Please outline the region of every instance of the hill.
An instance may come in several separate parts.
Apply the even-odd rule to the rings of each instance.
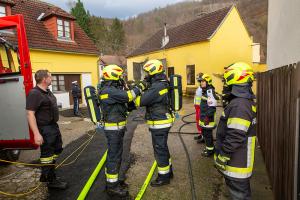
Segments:
[[[140,45],[152,35],[163,27],[163,23],[167,23],[167,27],[173,27],[185,23],[212,11],[235,4],[238,8],[243,19],[250,33],[254,38],[254,42],[261,43],[262,53],[262,61],[264,61],[266,50],[267,26],[267,18],[268,0],[204,0],[202,1],[187,1],[167,6],[163,8],[156,8],[150,12],[142,13],[135,17],[123,21],[123,26],[125,31],[126,41],[126,49],[124,49],[124,53],[128,54]]]

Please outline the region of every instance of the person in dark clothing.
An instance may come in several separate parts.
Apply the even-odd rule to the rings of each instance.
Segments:
[[[107,140],[108,148],[108,152],[106,164],[106,189],[108,194],[114,196],[124,197],[128,195],[127,184],[121,184],[119,177],[119,172],[122,159],[123,145],[123,139],[126,129],[127,118],[128,112],[128,103],[133,101],[141,92],[143,85],[139,85],[134,87],[130,90],[125,90],[124,82],[120,78],[123,73],[123,69],[116,65],[107,65],[103,70],[103,76],[101,82],[98,86],[98,90],[100,102],[100,107],[102,112],[103,118],[104,130]]]
[[[146,106],[146,115],[145,117],[151,133],[155,159],[157,163],[158,167],[158,176],[155,180],[151,182],[151,187],[157,187],[168,184],[170,183],[170,179],[173,178],[173,173],[169,149],[167,144],[169,131],[172,126],[174,121],[174,117],[170,107],[168,96],[169,84],[166,76],[164,72],[162,63],[158,60],[150,60],[142,67],[147,74],[146,79],[150,85],[148,89],[146,89],[142,95],[137,97],[135,101],[136,106]]]
[[[228,102],[220,119],[217,130],[217,136],[215,160],[215,167],[223,174],[227,186],[233,200],[251,200],[250,178],[252,174],[254,161],[256,134],[256,107],[254,101],[255,97],[251,89],[254,78],[252,69],[247,63],[238,62],[226,68],[224,75],[225,82],[224,86],[227,87],[222,91],[232,91],[225,94],[225,101]]]
[[[212,78],[207,74],[201,74],[203,75],[199,78],[201,89],[202,87],[202,93],[200,105],[201,114],[200,115],[199,125],[201,126],[203,135],[204,137],[206,147],[205,148],[201,155],[207,157],[213,156],[214,152],[214,148],[212,131],[216,126],[216,121],[215,123],[217,101],[218,97],[216,95],[214,86],[212,84]]]
[[[72,84],[71,92],[72,92],[73,99],[74,105],[73,109],[75,117],[76,116],[80,116],[79,111],[79,101],[81,97],[81,90],[79,86],[78,87],[78,83],[77,81],[73,81]]]
[[[42,166],[42,170],[40,180],[42,182],[47,182],[48,188],[66,189],[67,183],[62,181],[57,178],[55,171],[55,161],[63,149],[62,144],[61,134],[57,122],[59,120],[59,116],[56,97],[53,94],[48,88],[51,84],[51,75],[48,70],[38,70],[35,74],[35,79],[37,84],[29,93],[27,97],[26,102],[27,118],[31,129],[34,135],[34,140],[36,144],[40,146],[40,162],[46,166]]]

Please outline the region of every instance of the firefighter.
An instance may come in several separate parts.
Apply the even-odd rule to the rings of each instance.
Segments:
[[[55,171],[55,161],[63,149],[62,144],[61,134],[57,122],[59,118],[57,102],[56,98],[53,94],[48,88],[51,84],[51,75],[48,70],[38,70],[35,74],[35,79],[37,84],[29,93],[27,97],[26,102],[27,117],[29,125],[34,135],[34,140],[36,144],[40,146],[40,160],[41,164],[46,164],[42,167],[40,179],[41,182],[47,182],[47,186],[50,188],[63,189],[67,189],[67,183],[57,178]]]
[[[123,139],[126,129],[126,122],[128,110],[127,103],[131,102],[141,93],[141,89],[146,87],[138,85],[130,90],[126,91],[125,88],[124,83],[121,78],[123,71],[119,66],[115,65],[109,65],[105,67],[104,66],[101,84],[98,89],[100,101],[100,107],[102,111],[104,126],[104,131],[107,139],[108,149],[108,154],[106,164],[106,189],[108,194],[114,196],[124,197],[128,195],[127,184],[121,184],[119,180],[119,172],[122,158],[123,146]]]
[[[72,84],[71,93],[72,91],[73,100],[74,104],[73,111],[75,116],[80,116],[79,111],[79,100],[81,97],[81,90],[79,86],[78,85],[77,81],[73,81]]]
[[[197,137],[196,135],[194,138],[196,141],[197,139],[197,143],[202,143],[204,142],[204,138],[202,134],[202,129],[198,122],[199,122],[200,118],[201,111],[200,109],[200,105],[202,94],[202,89],[200,85],[200,78],[201,78],[203,74],[201,73],[200,72],[197,78],[198,83],[199,81],[199,86],[196,91],[195,93],[194,100],[194,104],[196,115],[196,124],[198,131]]]
[[[201,74],[203,75],[199,78],[201,89],[202,87],[202,95],[200,105],[200,109],[201,111],[199,123],[202,129],[202,133],[204,137],[205,143],[205,148],[201,155],[207,157],[213,156],[214,152],[213,136],[212,133],[213,129],[215,129],[216,125],[215,119],[216,111],[217,100],[218,98],[215,93],[215,89],[213,85],[212,84],[212,78],[207,74]]]
[[[150,60],[143,65],[143,70],[147,73],[145,80],[149,83],[149,87],[144,91],[144,93],[135,100],[136,106],[146,106],[146,113],[145,117],[151,133],[155,159],[158,165],[158,175],[156,179],[151,182],[151,187],[157,187],[168,184],[170,183],[170,179],[173,178],[173,174],[171,162],[170,155],[167,143],[169,130],[172,126],[174,119],[170,106],[169,102],[168,93],[169,83],[165,74],[164,73],[163,64],[158,60]]]
[[[224,176],[226,184],[228,187],[233,200],[240,199],[247,200],[251,199],[250,178],[252,174],[254,159],[256,131],[255,132],[256,120],[256,107],[254,101],[255,96],[252,91],[252,83],[254,79],[252,68],[247,63],[239,62],[228,67],[224,73],[224,77],[226,84],[226,91],[231,90],[230,94],[224,96],[229,103],[225,108],[220,119],[217,130],[217,136],[215,160],[215,166]]]

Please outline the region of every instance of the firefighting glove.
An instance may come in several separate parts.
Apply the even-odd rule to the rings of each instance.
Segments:
[[[227,163],[230,159],[229,157],[223,156],[220,154],[219,154],[216,159],[215,162],[215,166],[218,170],[225,171]]]
[[[210,122],[208,117],[205,117],[204,121],[204,125],[209,125],[209,121]]]
[[[143,91],[145,91],[148,87],[148,83],[144,81],[139,81],[136,85],[137,87]]]

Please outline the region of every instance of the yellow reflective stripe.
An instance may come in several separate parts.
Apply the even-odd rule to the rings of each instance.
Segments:
[[[53,156],[49,157],[40,158],[40,162],[43,163],[52,163],[53,161]]]
[[[104,125],[105,126],[109,127],[112,126],[125,126],[126,125],[126,121],[121,121],[123,122],[115,123],[109,123],[105,122]]]
[[[227,127],[229,128],[241,130],[247,132],[249,127],[251,124],[251,122],[247,120],[240,118],[229,118],[227,122]]]
[[[257,110],[256,106],[252,106],[252,110],[255,114]]]
[[[169,171],[170,167],[170,165],[169,165],[165,167],[158,167],[158,170],[161,171]]]
[[[254,136],[252,137],[251,138],[251,159],[250,163],[251,161],[250,166],[253,167],[254,162],[255,148],[256,137]]]
[[[127,91],[127,93],[129,101],[130,103],[133,99],[133,96],[131,92],[132,91]]]
[[[215,147],[210,147],[206,146],[206,149],[209,150],[213,150],[214,148]]]
[[[91,114],[91,119],[95,124],[97,121],[95,111],[93,102],[91,98],[89,98],[88,101],[89,106]],[[90,88],[87,88],[86,91],[87,97],[91,97]],[[109,95],[107,94],[106,94],[107,96]],[[102,94],[101,96],[103,96]]]
[[[162,120],[158,120],[154,121],[150,120],[147,120],[147,124],[152,125],[157,125],[166,124],[173,123],[174,122],[174,118],[169,118],[171,119]]]
[[[55,154],[53,156],[54,161],[55,160],[57,159],[59,155]]]
[[[179,93],[178,89],[176,89],[174,90],[175,96],[175,111],[178,111],[179,109]],[[174,86],[177,87],[178,86],[178,82],[177,77],[174,77]]]
[[[166,94],[168,91],[167,87],[166,89],[164,89],[160,91],[159,92],[160,95]]]
[[[199,121],[199,125],[203,127],[213,127],[217,124],[214,122],[209,122],[209,124],[207,125],[203,124],[205,123],[201,121]]]
[[[224,118],[225,116],[225,112],[223,110],[222,115]]]
[[[110,174],[106,173],[106,177],[109,179],[117,179],[118,178],[118,174]]]
[[[103,100],[108,98],[108,94],[102,94],[101,96],[100,94],[100,99]]]
[[[141,96],[138,96],[135,100],[134,102],[136,106],[136,107],[140,107]]]
[[[226,165],[225,167],[226,171],[231,172],[243,174],[247,174],[252,172],[253,168],[254,167],[244,168],[239,168]]]

